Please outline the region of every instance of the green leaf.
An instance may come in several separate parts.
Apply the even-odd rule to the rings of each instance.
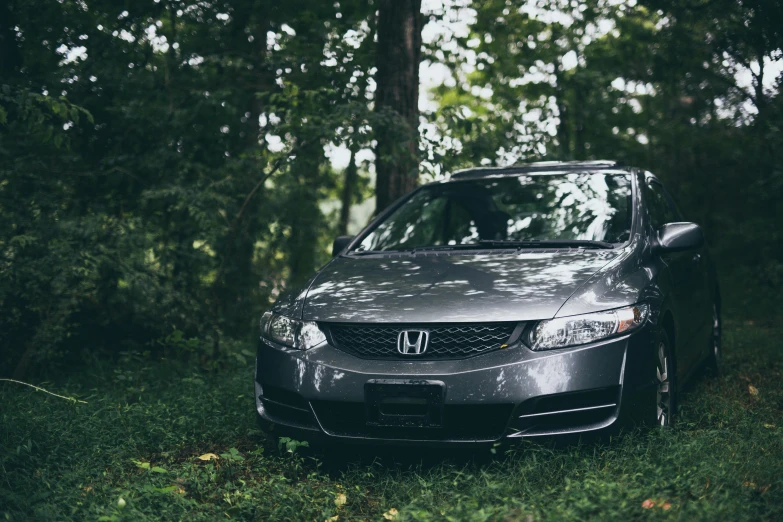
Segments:
[[[132,462],[136,464],[137,467],[144,469],[150,469],[150,463],[136,460],[132,460]]]

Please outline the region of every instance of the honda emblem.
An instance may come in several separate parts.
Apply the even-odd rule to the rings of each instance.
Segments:
[[[405,355],[419,355],[425,353],[427,349],[429,340],[429,331],[425,330],[404,330],[399,333],[397,347],[399,353]]]

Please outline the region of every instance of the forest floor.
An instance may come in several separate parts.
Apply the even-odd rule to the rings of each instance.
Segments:
[[[783,327],[771,324],[726,321],[724,371],[721,377],[699,376],[682,398],[679,424],[674,429],[633,432],[587,443],[559,444],[524,442],[517,447],[454,452],[342,448],[328,450],[282,445],[257,429],[252,394],[252,365],[240,366],[210,376],[186,366],[127,357],[114,369],[97,364],[49,384],[51,390],[84,399],[88,404],[69,402],[11,383],[0,383],[0,519],[17,520],[543,520],[639,520],[656,519],[717,520],[783,520]]]

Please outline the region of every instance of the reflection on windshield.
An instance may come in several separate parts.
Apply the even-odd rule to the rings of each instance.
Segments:
[[[631,217],[631,184],[629,174],[603,173],[570,173],[559,175],[528,175],[459,181],[426,187],[416,193],[371,231],[356,250],[403,250],[436,246],[471,245],[484,241],[585,240],[623,243],[630,237]]]

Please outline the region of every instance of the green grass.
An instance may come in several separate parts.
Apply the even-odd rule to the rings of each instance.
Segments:
[[[492,455],[487,449],[472,453],[343,448],[336,450],[301,448],[292,453],[279,449],[274,436],[257,431],[251,390],[252,368],[242,366],[210,376],[182,366],[128,358],[111,371],[96,363],[74,375],[49,384],[54,392],[77,395],[89,404],[72,403],[14,384],[0,383],[0,519],[19,520],[319,520],[382,520],[395,508],[398,520],[663,520],[783,520],[783,351],[780,347],[781,327],[745,323],[728,323],[725,335],[725,373],[721,378],[699,377],[682,399],[680,423],[674,430],[631,433],[600,442],[556,446],[531,442]],[[202,461],[196,458],[206,453],[218,454],[218,460]],[[651,498],[653,508],[642,507]]]

